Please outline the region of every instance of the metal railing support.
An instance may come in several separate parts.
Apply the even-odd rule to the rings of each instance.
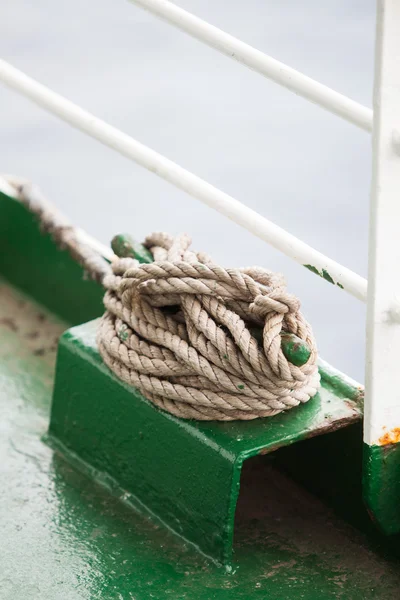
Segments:
[[[378,0],[374,102],[373,165],[371,200],[369,254],[369,280],[367,326],[368,335],[365,440],[368,444],[378,444],[385,431],[400,426],[399,360],[398,351],[400,344],[400,244],[399,240],[400,214],[400,157],[396,144],[397,133],[400,129],[400,5],[397,0]]]
[[[400,157],[398,144],[400,125],[400,6],[399,0],[379,0],[377,4],[377,26],[375,63],[373,150],[373,172],[371,192],[370,232],[369,249],[369,280],[367,316],[367,347],[364,434],[365,446],[364,477],[364,495],[371,512],[382,529],[388,533],[400,532],[400,399],[399,372],[400,322],[400,248],[399,235],[400,213]]]

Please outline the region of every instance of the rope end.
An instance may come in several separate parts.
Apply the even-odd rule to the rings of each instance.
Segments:
[[[137,260],[141,263],[152,263],[154,259],[150,251],[141,244],[137,242],[128,234],[119,234],[114,236],[111,242],[111,246],[114,253],[121,258],[133,258]]]

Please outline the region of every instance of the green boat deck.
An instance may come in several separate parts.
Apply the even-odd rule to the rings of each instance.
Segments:
[[[400,536],[384,537],[370,522],[361,499],[362,434],[357,398],[346,400],[351,394],[335,397],[339,411],[328,426],[315,427],[312,404],[304,407],[303,417],[292,415],[296,425],[286,438],[273,429],[274,420],[267,422],[264,434],[256,423],[251,434],[261,436],[259,446],[277,451],[267,454],[257,452],[244,462],[234,526],[233,559],[229,567],[219,566],[135,504],[122,489],[92,478],[98,475],[50,448],[47,436],[55,374],[55,361],[59,336],[69,327],[96,317],[101,312],[101,291],[95,283],[83,280],[80,268],[55,248],[49,237],[41,235],[26,210],[18,203],[0,194],[0,272],[5,278],[0,280],[0,599],[62,600],[89,599],[145,600],[167,598],[197,600],[241,598],[325,600],[331,598],[397,600],[400,586]],[[335,388],[335,373],[326,371],[327,384],[321,396],[328,401]],[[291,416],[290,412],[275,419],[284,430]],[[199,425],[210,436],[214,426]],[[332,432],[332,424],[348,426]],[[240,451],[241,439],[231,441]],[[262,439],[269,427],[268,444]],[[325,434],[304,440],[315,432]],[[276,450],[283,442],[290,445]]]
[[[24,598],[47,600],[104,599],[202,599],[252,598],[275,599],[303,598],[319,600],[332,598],[361,599],[398,599],[400,574],[396,542],[387,547],[385,538],[367,536],[343,521],[321,501],[294,482],[274,465],[274,455],[258,457],[248,462],[244,470],[236,517],[233,570],[229,572],[204,557],[178,537],[130,506],[72,467],[41,440],[47,431],[54,374],[56,339],[66,325],[3,281],[0,286],[0,398],[1,402],[0,471],[0,529],[1,549],[0,596],[2,600]]]

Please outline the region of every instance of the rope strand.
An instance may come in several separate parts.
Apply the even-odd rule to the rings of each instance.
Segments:
[[[272,416],[306,402],[317,392],[319,385],[316,344],[310,326],[301,313],[299,300],[287,292],[282,276],[258,267],[242,269],[226,269],[213,263],[207,254],[190,251],[191,240],[186,234],[174,238],[164,233],[154,233],[146,238],[145,245],[154,259],[153,263],[141,264],[133,258],[115,257],[111,265],[89,246],[81,243],[74,227],[43,198],[37,188],[28,183],[18,188],[19,198],[38,218],[44,231],[50,233],[58,245],[67,249],[89,274],[105,288],[104,304],[106,311],[100,321],[97,337],[98,349],[105,363],[117,377],[138,389],[150,401],[163,410],[185,419],[231,421]],[[295,334],[309,346],[311,352],[305,364],[297,366],[289,361],[282,350],[283,333]],[[254,328],[263,328],[260,340],[253,335]]]

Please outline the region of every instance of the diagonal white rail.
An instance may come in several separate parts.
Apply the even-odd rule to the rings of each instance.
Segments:
[[[259,214],[225,193],[114,127],[108,124],[26,75],[3,60],[0,60],[0,81],[66,122],[147,169],[218,211],[299,263],[310,266],[322,276],[341,287],[360,300],[366,301],[367,280],[319,252]]]
[[[372,131],[373,114],[372,110],[339,93],[278,61],[240,40],[166,0],[129,0],[133,3],[147,10],[202,42],[284,87],[340,117],[369,132]]]

